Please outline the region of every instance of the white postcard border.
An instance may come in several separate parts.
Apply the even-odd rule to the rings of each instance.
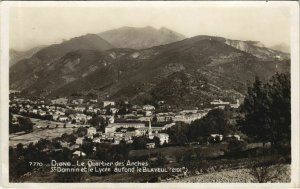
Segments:
[[[65,187],[80,188],[147,188],[163,188],[167,187],[178,188],[197,188],[201,187],[210,188],[284,188],[298,188],[300,183],[299,148],[300,150],[299,141],[299,122],[299,69],[299,2],[285,1],[266,2],[260,1],[246,1],[242,2],[224,1],[167,1],[97,1],[81,1],[73,2],[67,1],[25,2],[20,1],[10,2],[1,2],[1,49],[0,76],[1,86],[0,92],[1,102],[0,100],[1,111],[0,117],[1,125],[1,183],[3,187],[14,188],[61,188]],[[9,145],[8,128],[8,117],[9,87],[8,83],[9,79],[9,65],[8,61],[9,43],[9,9],[12,7],[96,7],[141,7],[145,6],[149,7],[177,7],[181,6],[192,7],[198,6],[203,7],[289,7],[291,11],[291,76],[292,132],[292,166],[291,183],[271,183],[259,184],[253,183],[249,184],[239,183],[196,183],[192,184],[182,183],[155,183],[151,184],[137,183],[53,183],[8,183],[8,149]]]

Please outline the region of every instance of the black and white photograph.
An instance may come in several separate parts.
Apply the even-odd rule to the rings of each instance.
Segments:
[[[281,3],[262,2],[252,6],[227,6],[226,2],[205,3],[177,2],[125,2],[119,3],[101,2],[99,6],[74,6],[61,3],[28,5],[24,2],[6,7],[7,35],[6,42],[7,62],[0,62],[7,66],[7,81],[1,80],[1,86],[7,85],[7,93],[1,92],[2,98],[7,94],[6,106],[0,105],[8,121],[1,123],[2,135],[8,136],[0,141],[6,144],[4,150],[7,155],[7,183],[182,183],[293,183],[292,176],[299,168],[292,165],[300,155],[293,157],[294,150],[299,153],[299,118],[292,122],[293,113],[297,113],[299,95],[293,102],[290,96],[299,94],[298,82],[299,72],[292,55],[299,46],[298,35],[294,31],[291,2]],[[295,183],[287,187],[298,187]],[[293,132],[297,138],[292,139]]]

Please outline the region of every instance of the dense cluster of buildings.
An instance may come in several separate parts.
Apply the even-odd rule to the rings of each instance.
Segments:
[[[10,97],[10,108],[14,114],[25,115],[29,117],[46,118],[50,120],[50,121],[68,123],[74,125],[84,125],[88,127],[86,137],[90,138],[95,143],[108,142],[114,144],[118,144],[123,140],[127,143],[131,143],[133,138],[133,137],[148,136],[150,140],[155,137],[159,138],[161,144],[169,142],[169,137],[165,131],[169,128],[175,125],[175,122],[182,122],[189,123],[206,115],[212,109],[208,108],[200,110],[197,108],[186,109],[177,111],[156,111],[156,107],[148,104],[140,106],[138,105],[129,105],[128,100],[119,104],[113,101],[98,101],[98,99],[77,99],[59,98],[48,100],[41,98],[34,99],[34,100],[12,95]],[[94,116],[101,116],[106,122],[105,131],[100,132],[89,124],[89,120],[93,119]],[[236,108],[240,105],[238,100],[236,104],[232,104],[219,100],[215,100],[210,103],[213,108],[222,108],[226,105]],[[84,138],[78,138],[76,141],[77,146],[83,143]],[[147,147],[152,148],[154,144],[148,144]],[[154,126],[150,123],[162,123]],[[164,104],[163,100],[160,104]]]
[[[23,114],[27,113],[32,115],[43,116],[51,116],[51,120],[56,121],[63,122],[67,122],[75,124],[86,124],[91,119],[93,114],[99,115],[106,119],[111,117],[111,115],[116,115],[121,107],[117,107],[115,101],[103,101],[102,104],[97,102],[97,99],[93,99],[88,101],[84,101],[83,99],[69,100],[66,98],[59,98],[51,100],[47,103],[43,100],[40,99],[35,101],[23,98],[11,98],[10,101],[10,108],[14,108],[18,110],[18,113]],[[209,108],[202,110],[185,110],[177,112],[167,112],[155,113],[155,107],[151,105],[145,105],[141,106],[133,105],[130,112],[122,115],[118,114],[119,117],[128,121],[147,122],[151,120],[155,117],[155,121],[160,122],[175,121],[181,121],[186,123],[190,123],[195,120],[201,118],[206,115],[209,110]]]

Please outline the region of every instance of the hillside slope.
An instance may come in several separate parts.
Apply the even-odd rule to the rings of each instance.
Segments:
[[[40,64],[29,69],[25,68],[17,69],[20,65],[11,70],[11,88],[22,89],[29,94],[40,94],[52,96],[87,95],[92,93],[103,99],[124,99],[142,103],[151,101],[164,100],[169,104],[174,105],[199,105],[213,99],[218,98],[227,99],[232,101],[237,98],[241,98],[246,91],[248,85],[258,75],[263,81],[268,79],[277,72],[289,72],[290,66],[289,59],[282,60],[275,57],[263,58],[259,57],[228,44],[223,38],[204,36],[198,36],[172,43],[141,50],[127,49],[110,49],[105,51],[89,50],[79,50],[67,53],[64,56],[49,63]],[[27,65],[34,65],[34,59],[27,60]]]
[[[59,44],[54,44],[42,49],[36,53],[28,59],[24,59],[19,61],[13,65],[10,69],[10,87],[20,90],[23,90],[36,83],[42,82],[43,83],[47,75],[51,75],[51,73],[57,71],[57,64],[59,65],[61,61],[65,61],[62,57],[67,55],[68,53],[73,52],[78,50],[89,51],[104,51],[113,48],[113,46],[98,36],[94,34],[89,34],[74,38]],[[75,70],[74,65],[79,64],[78,60],[77,63],[70,63],[67,65],[68,69]],[[82,71],[86,69],[85,64],[78,66],[78,69],[83,69]],[[70,81],[70,78],[66,80]],[[66,74],[64,72],[61,74]],[[64,76],[68,78],[67,75]],[[57,83],[54,85],[58,85]]]

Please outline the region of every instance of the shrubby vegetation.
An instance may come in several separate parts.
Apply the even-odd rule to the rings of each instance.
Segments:
[[[208,138],[212,134],[220,134],[224,136],[231,134],[235,134],[238,130],[235,125],[231,123],[231,119],[234,112],[229,108],[224,109],[226,110],[219,109],[215,109],[211,110],[208,114],[201,119],[195,120],[189,125],[182,123],[178,123],[174,126],[167,130],[170,138],[173,143],[182,145],[188,142],[195,142],[206,143]]]
[[[261,142],[264,144],[271,141],[272,150],[273,152],[278,151],[290,154],[291,127],[290,86],[290,76],[286,74],[276,74],[266,83],[262,83],[257,77],[252,87],[249,87],[244,103],[241,107],[239,112],[236,112],[228,107],[223,110],[221,109],[214,109],[201,119],[194,121],[190,125],[183,123],[178,123],[167,131],[170,137],[172,143],[182,145],[188,142],[195,142],[206,143],[211,134],[220,134],[224,136],[231,134],[246,134],[248,140],[252,142]],[[233,120],[237,118],[237,123]]]
[[[60,144],[55,141],[51,141],[44,139],[40,139],[36,144],[31,143],[25,148],[22,144],[18,144],[16,148],[9,147],[9,160],[11,163],[9,164],[10,176],[10,180],[13,181],[19,178],[26,173],[32,171],[34,167],[30,166],[29,162],[41,162],[45,164],[50,162],[52,158],[58,161],[67,161],[71,160],[72,156],[71,151],[67,148],[61,148]]]

